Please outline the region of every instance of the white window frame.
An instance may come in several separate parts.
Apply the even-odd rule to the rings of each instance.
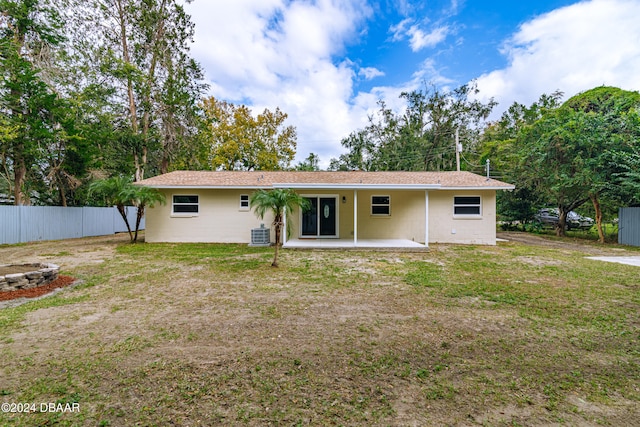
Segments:
[[[247,194],[241,194],[240,197],[239,206],[239,210],[242,211],[249,211],[250,209],[250,196]],[[242,198],[246,198],[246,200],[244,199]]]
[[[453,214],[454,218],[482,218],[482,197],[478,195],[458,195],[453,197]],[[478,213],[456,213],[456,208],[468,208],[472,207],[478,209]],[[459,198],[478,198],[478,203],[457,203],[455,200]]]
[[[370,212],[371,216],[378,217],[390,217],[391,215],[391,196],[389,195],[372,195],[371,198],[371,205]],[[374,207],[387,207],[388,209],[388,213],[374,213]],[[388,199],[388,203],[374,203],[374,198],[376,198],[377,197],[383,197]]]
[[[171,217],[194,217],[199,216],[200,209],[199,206],[199,195],[195,194],[173,194],[172,197]],[[175,206],[193,206],[193,205],[197,206],[197,212],[175,212]],[[197,203],[182,203],[180,202],[176,203],[175,200],[176,197],[197,197]]]

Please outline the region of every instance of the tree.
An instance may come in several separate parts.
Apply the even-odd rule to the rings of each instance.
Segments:
[[[578,177],[588,187],[587,194],[593,205],[600,242],[604,244],[604,236],[602,225],[601,197],[614,193],[619,193],[618,187],[627,185],[625,181],[617,182],[614,177],[625,174],[615,162],[620,153],[626,153],[633,155],[640,147],[640,123],[637,119],[640,106],[640,93],[621,90],[617,88],[603,86],[586,91],[571,98],[563,105],[575,112],[577,126],[576,133],[581,142],[581,151],[579,155],[586,163]],[[626,177],[633,180],[633,175],[627,173]]]
[[[110,90],[109,96],[112,106],[114,130],[118,137],[113,139],[119,146],[118,151],[128,153],[133,165],[135,182],[143,179],[149,168],[154,172],[168,172],[172,161],[180,154],[182,146],[191,142],[198,130],[198,101],[207,86],[201,83],[203,74],[199,64],[189,56],[189,43],[194,33],[194,26],[179,0],[91,0],[88,8],[86,1],[77,0],[74,9],[81,18],[74,22],[79,29],[73,39],[76,60],[82,68],[89,71],[81,81],[86,84],[108,86]]]
[[[274,219],[272,224],[275,229],[275,250],[274,259],[272,263],[272,267],[278,267],[278,255],[281,238],[282,229],[285,218],[287,218],[287,225],[292,224],[289,219],[291,214],[297,207],[304,211],[310,208],[310,204],[307,199],[299,195],[290,189],[275,189],[273,190],[259,190],[253,193],[250,197],[250,205],[255,211],[256,215],[263,219],[266,213],[269,212],[273,214]]]
[[[319,163],[320,159],[319,156],[311,152],[307,158],[298,164],[295,168],[295,170],[302,171],[320,171]]]
[[[614,177],[621,176],[621,171],[615,160],[622,158],[619,153],[628,153],[637,146],[640,127],[635,119],[640,101],[640,94],[607,87],[599,87],[574,96],[559,107],[545,110],[539,119],[519,130],[516,139],[519,181],[535,189],[541,199],[552,200],[557,204],[559,211],[559,221],[556,227],[556,235],[565,236],[566,214],[591,200],[595,211],[600,240],[605,241],[602,229],[601,197],[612,192],[617,185]]]
[[[202,114],[197,105],[205,87],[200,66],[189,55],[189,43],[194,33],[194,27],[180,0],[0,0],[0,164],[3,183],[17,204],[41,204],[82,205],[88,202],[88,183],[97,177],[132,174],[138,181],[147,173],[164,173],[176,165],[192,165],[193,152],[202,153]]]
[[[557,91],[549,95],[545,94],[541,95],[537,101],[528,106],[515,102],[504,112],[499,120],[490,124],[484,129],[480,142],[477,147],[479,164],[484,164],[487,159],[491,161],[492,169],[501,179],[518,184],[513,192],[501,192],[497,196],[497,206],[498,212],[503,220],[511,222],[515,221],[523,224],[531,220],[539,204],[548,202],[537,187],[539,175],[527,164],[521,161],[522,154],[520,134],[530,127],[546,113],[559,107],[564,93]]]
[[[0,113],[3,117],[3,122],[15,131],[10,134],[5,134],[0,147],[5,168],[13,189],[15,205],[29,204],[29,192],[26,187],[32,166],[41,163],[43,149],[54,139],[58,128],[55,117],[59,108],[57,95],[51,91],[42,78],[40,69],[37,65],[38,59],[59,44],[63,39],[59,29],[61,25],[59,18],[54,10],[45,6],[40,0],[26,0],[20,1],[0,0]]]
[[[577,123],[571,120],[575,118],[572,110],[564,108],[558,108],[545,115],[531,126],[522,131],[517,138],[521,156],[521,164],[519,170],[530,169],[522,177],[526,185],[533,187],[545,199],[552,200],[557,204],[559,211],[559,220],[556,226],[556,235],[565,236],[567,214],[589,200],[586,186],[578,176],[584,166],[583,158],[579,156],[581,140],[576,130]]]
[[[135,185],[129,177],[117,176],[108,179],[95,181],[90,184],[90,192],[95,194],[103,200],[105,205],[110,206],[115,206],[123,219],[125,223],[132,243],[137,242],[140,221],[144,215],[146,205],[152,207],[157,203],[165,203],[164,195],[156,189]],[[135,229],[135,234],[131,229],[127,216],[126,208],[128,204],[137,207],[137,211]]]
[[[400,114],[394,113],[382,100],[378,103],[380,108],[377,114],[369,117],[369,125],[342,140],[342,145],[350,151],[331,162],[331,169],[392,170],[451,170],[455,168],[455,135],[457,130],[469,149],[477,142],[482,124],[496,104],[492,99],[486,104],[469,98],[479,92],[474,83],[449,91],[443,91],[432,85],[427,85],[421,90],[400,93],[400,97],[406,101],[406,109]]]
[[[608,191],[607,196],[611,197],[624,205],[631,206],[640,206],[640,108],[631,109],[621,118],[623,121],[623,132],[629,140],[636,142],[626,149],[621,147],[613,151],[613,162],[619,171],[613,174],[614,184]]]
[[[273,112],[267,109],[254,118],[250,109],[243,105],[236,105],[210,97],[203,101],[203,108],[206,120],[209,124],[210,140],[211,149],[210,154],[213,169],[234,170],[279,170],[288,168],[295,155],[296,145],[296,129],[292,126],[285,126],[284,121],[289,117],[278,108]]]

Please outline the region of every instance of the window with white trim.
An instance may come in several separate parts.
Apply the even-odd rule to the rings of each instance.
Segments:
[[[380,216],[390,216],[390,196],[387,195],[383,196],[375,196],[375,195],[371,197],[371,215]]]
[[[172,200],[172,214],[177,215],[198,215],[199,211],[199,195],[173,195]]]
[[[249,200],[249,195],[245,194],[241,194],[240,197],[240,210],[247,211],[245,210],[249,210],[250,205]]]
[[[454,216],[481,216],[481,196],[454,196]]]

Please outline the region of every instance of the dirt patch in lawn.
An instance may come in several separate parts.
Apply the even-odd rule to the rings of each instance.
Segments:
[[[528,245],[537,246],[553,249],[567,250],[581,252],[591,255],[612,256],[620,256],[626,253],[637,253],[628,250],[621,246],[617,246],[609,244],[603,245],[593,241],[582,239],[577,239],[567,238],[559,239],[548,236],[537,235],[532,233],[520,232],[498,232],[496,237],[509,241],[523,243]]]
[[[0,266],[0,276],[4,276],[10,274],[25,273],[34,271],[38,269],[38,267],[34,267],[30,265],[26,266],[27,265],[10,265],[8,266]]]
[[[24,264],[37,262],[52,263],[60,266],[62,270],[68,270],[80,265],[99,264],[112,257],[117,244],[125,243],[129,241],[128,233],[122,233],[114,235],[54,241],[33,242],[14,245],[0,245],[0,264]]]

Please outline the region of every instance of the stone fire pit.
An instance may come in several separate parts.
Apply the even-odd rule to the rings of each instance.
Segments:
[[[0,292],[4,292],[22,289],[29,289],[48,284],[58,278],[59,271],[60,267],[58,265],[45,263],[33,263],[31,264],[5,265],[0,265]]]

